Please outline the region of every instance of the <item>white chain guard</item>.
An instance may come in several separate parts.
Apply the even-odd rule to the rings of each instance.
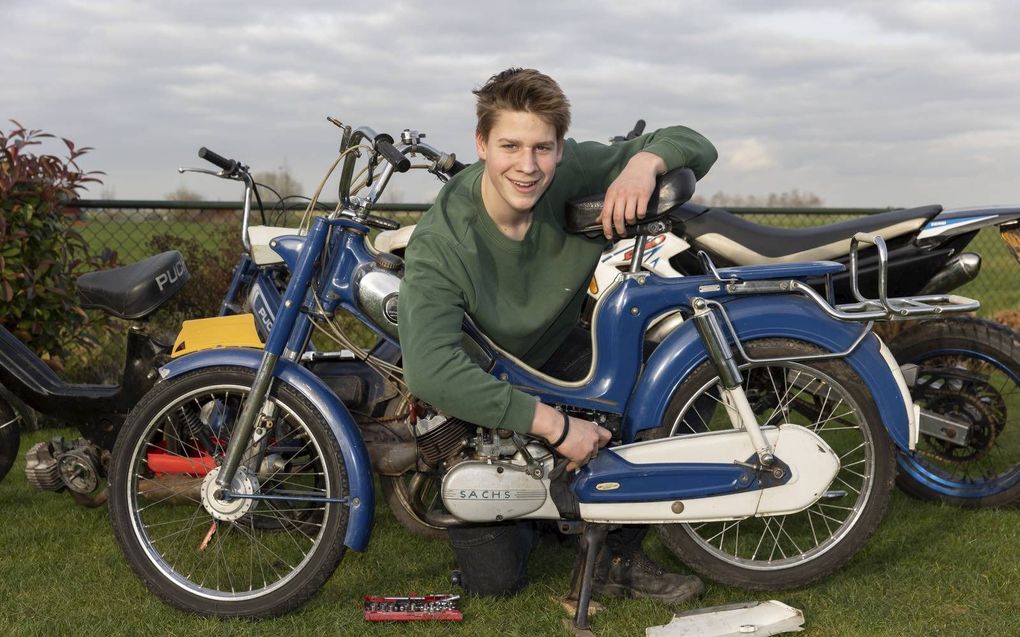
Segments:
[[[755,516],[784,515],[804,510],[819,500],[825,493],[840,468],[839,459],[823,439],[809,429],[794,424],[783,424],[777,428],[765,427],[761,431],[774,450],[775,455],[789,466],[791,473],[789,481],[779,486],[724,495],[668,501],[625,503],[580,503],[581,519],[592,522],[633,524],[642,523],[681,523],[734,520]],[[612,449],[628,462],[636,464],[677,463],[728,463],[745,461],[755,453],[746,431],[735,430],[666,438],[619,447]]]

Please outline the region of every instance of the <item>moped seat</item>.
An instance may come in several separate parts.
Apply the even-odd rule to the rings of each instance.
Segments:
[[[646,216],[637,224],[626,224],[627,235],[623,237],[634,236],[643,227],[655,222],[666,219],[671,211],[691,198],[694,192],[696,180],[692,171],[686,168],[679,168],[668,172],[658,178],[657,185],[648,202]],[[566,232],[596,236],[602,234],[602,226],[598,219],[603,209],[605,193],[599,194],[569,201],[566,206],[565,225]]]
[[[850,239],[858,232],[882,235],[887,241],[915,231],[943,209],[939,204],[887,212],[827,225],[807,228],[781,228],[754,223],[721,208],[707,208],[703,213],[684,218],[684,238],[696,248],[705,250],[713,256],[737,265],[837,259],[850,253]]]
[[[78,278],[77,283],[82,307],[103,310],[116,317],[126,319],[137,319],[149,315],[175,295],[190,277],[181,254],[177,251],[168,251],[127,266],[85,274]]]

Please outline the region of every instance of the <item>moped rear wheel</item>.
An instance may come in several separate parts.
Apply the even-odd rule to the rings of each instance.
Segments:
[[[898,451],[897,486],[915,498],[967,507],[982,508],[1010,505],[1020,502],[1020,423],[1012,422],[1020,412],[1020,334],[1000,324],[976,318],[952,318],[922,322],[891,339],[889,346],[899,364],[917,364],[916,380],[911,387],[912,397],[927,411],[967,426],[966,445],[922,434],[914,451]]]
[[[893,449],[867,387],[848,364],[839,360],[743,364],[744,389],[761,426],[791,423],[807,427],[824,439],[840,460],[840,470],[823,497],[806,510],[787,515],[746,518],[734,521],[659,525],[659,531],[666,546],[693,569],[715,581],[752,590],[777,590],[799,587],[823,578],[845,564],[868,540],[882,519],[892,491],[895,470]],[[707,431],[733,429],[719,396],[719,381],[714,366],[707,362],[699,366],[675,392],[662,425],[646,437],[679,436]],[[764,339],[743,344],[752,358],[804,356],[821,352],[811,344],[787,339]]]
[[[0,481],[4,478],[17,460],[20,443],[20,428],[17,413],[4,399],[0,397]]]
[[[236,493],[282,497],[287,499],[238,498],[226,501],[216,495],[215,477],[238,416],[255,377],[250,369],[214,366],[159,383],[131,412],[114,448],[110,481],[110,513],[115,535],[130,566],[151,591],[176,608],[205,615],[258,617],[280,615],[302,604],[322,587],[342,560],[348,516],[347,504],[322,500],[349,496],[347,474],[338,444],[323,416],[300,393],[277,379],[268,398],[276,412],[265,436],[250,445],[230,489]]]

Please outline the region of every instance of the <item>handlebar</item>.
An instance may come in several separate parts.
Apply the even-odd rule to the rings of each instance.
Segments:
[[[364,220],[364,224],[383,230],[396,230],[400,228],[400,223],[390,219],[369,214]]]
[[[232,173],[237,170],[239,163],[235,160],[229,160],[203,146],[199,149],[198,154],[199,158],[206,160],[220,168],[227,173]]]
[[[392,165],[397,172],[403,173],[408,171],[411,166],[411,161],[392,145],[393,140],[388,135],[382,134],[376,137],[375,144],[376,149],[382,157]]]

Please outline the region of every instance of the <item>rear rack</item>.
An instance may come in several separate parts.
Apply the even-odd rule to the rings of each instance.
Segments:
[[[851,240],[850,263],[852,293],[856,299],[856,303],[833,305],[807,284],[799,280],[742,281],[729,270],[727,278],[722,277],[704,252],[698,253],[706,270],[725,286],[726,291],[732,294],[754,294],[799,292],[814,302],[828,315],[838,320],[859,322],[912,320],[942,315],[976,311],[980,306],[980,301],[953,294],[898,297],[889,298],[887,293],[888,251],[884,240],[881,236],[858,232]],[[869,244],[877,247],[879,258],[878,283],[878,299],[868,299],[860,293],[858,281],[858,251],[861,244]]]

